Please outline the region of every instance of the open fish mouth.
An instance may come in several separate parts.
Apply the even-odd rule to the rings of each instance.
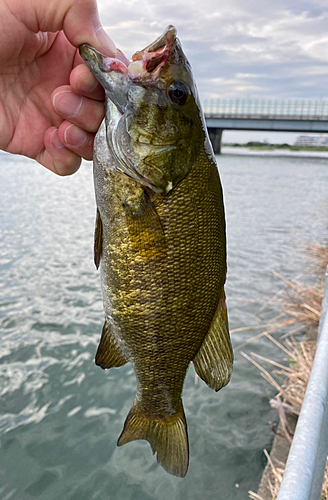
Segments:
[[[96,64],[103,73],[116,72],[123,73],[132,80],[143,78],[155,80],[159,73],[160,69],[174,50],[176,39],[176,30],[174,26],[170,25],[166,29],[163,34],[152,43],[140,51],[137,51],[132,57],[131,62],[119,49],[115,58],[109,58],[87,44],[80,45],[80,53],[83,58],[92,71]]]
[[[143,76],[149,74],[155,79],[160,70],[174,49],[176,38],[176,29],[171,25],[166,28],[165,32],[152,43],[142,50],[137,52],[132,56],[132,60],[128,67],[129,73],[136,76]]]

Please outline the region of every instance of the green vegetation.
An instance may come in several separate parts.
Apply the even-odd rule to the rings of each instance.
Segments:
[[[270,150],[283,149],[293,151],[321,151],[325,152],[328,151],[328,146],[300,146],[290,145],[286,143],[282,144],[271,144],[266,142],[250,141],[244,144],[232,143],[223,143],[222,146],[237,147],[241,147],[248,148],[252,150],[261,150],[266,151]]]

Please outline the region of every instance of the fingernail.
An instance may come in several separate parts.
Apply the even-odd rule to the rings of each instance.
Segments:
[[[114,43],[102,27],[99,27],[96,31],[96,36],[101,46],[100,51],[106,55],[107,55],[111,57],[115,57],[117,51],[116,47]]]
[[[73,124],[69,126],[65,130],[64,134],[65,142],[69,145],[75,147],[81,147],[86,142],[87,138],[88,137],[86,132]]]
[[[64,148],[64,146],[61,142],[58,137],[58,129],[55,129],[50,135],[50,143],[54,145],[56,149],[60,149]]]
[[[56,94],[53,98],[53,105],[58,114],[67,118],[73,118],[78,114],[81,109],[83,102],[82,98],[76,94],[68,90],[69,91],[62,91]]]

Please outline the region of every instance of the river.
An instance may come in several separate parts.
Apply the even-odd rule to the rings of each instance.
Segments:
[[[116,442],[134,398],[136,386],[135,377],[130,365],[106,372],[95,366],[93,359],[103,323],[103,315],[99,275],[93,265],[93,232],[95,209],[91,163],[87,163],[72,177],[60,178],[30,160],[0,153],[0,242],[0,500],[60,499],[71,500],[169,500],[246,499],[248,489],[256,490],[265,462],[263,448],[270,448],[274,436],[268,423],[278,418],[267,402],[274,392],[253,366],[236,351],[234,372],[230,384],[217,394],[200,381],[196,383],[193,367],[188,371],[183,396],[188,425],[191,455],[189,471],[184,480],[170,476],[156,462],[146,441],[138,441],[117,449]],[[228,272],[227,291],[230,325],[232,329],[259,324],[263,319],[255,314],[259,305],[248,300],[267,300],[283,286],[271,271],[275,270],[288,278],[297,276],[305,267],[303,241],[327,242],[328,158],[288,157],[222,154],[218,159],[225,199],[228,241]],[[264,338],[244,347],[245,352],[255,351],[266,356],[282,357],[281,353]],[[233,346],[243,344],[254,332],[242,331],[232,335]]]

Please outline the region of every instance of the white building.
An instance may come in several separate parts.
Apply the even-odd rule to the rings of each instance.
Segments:
[[[295,142],[295,146],[328,146],[328,135],[320,134],[322,135],[315,136],[311,136],[303,135],[299,136]]]

